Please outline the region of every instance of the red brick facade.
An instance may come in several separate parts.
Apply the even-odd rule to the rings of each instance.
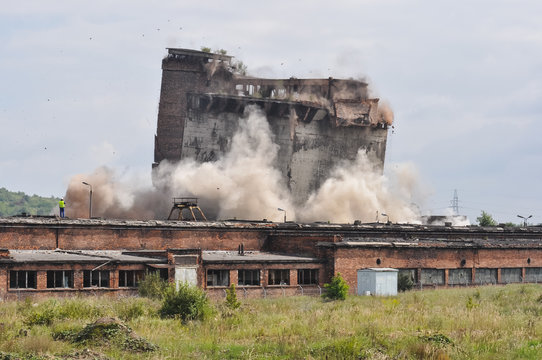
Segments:
[[[196,282],[214,297],[223,297],[226,286],[207,286],[207,271],[215,269],[229,271],[228,284],[239,284],[238,270],[259,270],[259,285],[237,286],[241,296],[270,296],[317,292],[337,273],[341,273],[349,285],[351,293],[357,292],[357,270],[369,268],[393,268],[412,272],[415,282],[425,286],[444,286],[531,281],[542,282],[542,229],[537,227],[521,228],[494,228],[399,225],[306,225],[270,223],[226,223],[138,222],[77,220],[0,219],[0,253],[0,296],[11,297],[37,293],[61,295],[71,295],[82,292],[97,291],[110,294],[134,293],[135,289],[119,288],[119,270],[148,270],[146,264],[132,264],[120,262],[103,265],[99,269],[109,271],[109,287],[90,290],[83,287],[83,271],[94,269],[101,264],[70,264],[27,262],[13,262],[9,254],[16,250],[47,250],[60,249],[70,251],[96,250],[119,251],[136,256],[163,258],[162,269],[168,273],[170,281],[175,280],[177,268],[185,266],[175,258],[188,255],[193,256]],[[9,272],[18,270],[37,271],[37,289],[10,289]],[[74,286],[69,289],[47,289],[46,271],[74,270]],[[205,260],[201,254],[207,251],[236,254],[242,243],[244,251],[265,254],[262,258],[239,257],[235,260],[226,256],[224,260]],[[318,269],[318,283],[310,286],[299,286],[297,275],[298,269]],[[269,284],[269,272],[278,269],[289,270],[289,284],[277,285]]]

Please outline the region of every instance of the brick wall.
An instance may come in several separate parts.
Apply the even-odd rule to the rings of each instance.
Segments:
[[[350,293],[356,293],[357,285],[357,269],[387,267],[402,269],[420,269],[430,268],[445,269],[445,283],[448,283],[448,269],[473,269],[471,283],[475,275],[475,268],[511,268],[542,267],[542,249],[453,249],[441,247],[443,248],[340,248],[336,250],[336,256],[334,260],[334,273],[340,272],[350,286]]]
[[[49,225],[27,226],[6,226],[0,227],[0,243],[3,248],[14,249],[38,249],[42,250],[59,248],[69,250],[83,249],[114,250],[122,249],[127,250],[163,250],[169,248],[196,248],[218,250],[237,250],[238,245],[243,243],[247,251],[258,250],[262,247],[267,237],[266,231],[239,229],[212,230],[208,229],[163,228],[106,226],[84,226],[64,225],[60,224],[54,228]]]

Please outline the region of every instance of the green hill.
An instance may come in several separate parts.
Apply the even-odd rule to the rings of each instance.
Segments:
[[[58,204],[59,198],[50,197],[48,198],[35,195],[30,196],[25,194],[24,192],[11,192],[4,188],[0,188],[0,216],[4,217],[18,215],[25,213],[31,215],[51,215],[54,208]]]

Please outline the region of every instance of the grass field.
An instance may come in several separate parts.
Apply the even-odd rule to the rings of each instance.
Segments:
[[[295,297],[271,299],[243,300],[241,308],[235,311],[225,308],[222,303],[215,303],[215,311],[210,318],[202,322],[191,322],[184,324],[178,320],[160,318],[157,313],[161,302],[144,298],[129,298],[114,300],[106,298],[51,299],[43,301],[5,302],[0,307],[0,359],[191,359],[228,359],[232,358],[253,359],[322,359],[538,359],[542,358],[542,287],[538,285],[516,285],[414,291],[387,298],[351,296],[344,301],[327,302],[315,297]],[[133,338],[107,337],[115,331],[103,332],[100,337],[83,341],[74,341],[73,335],[100,317],[117,317],[139,336],[157,347],[150,351],[142,350]]]

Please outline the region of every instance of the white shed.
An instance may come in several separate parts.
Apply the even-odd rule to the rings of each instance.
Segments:
[[[357,270],[357,295],[392,296],[397,295],[398,287],[398,270],[390,268],[370,268],[366,269]]]

